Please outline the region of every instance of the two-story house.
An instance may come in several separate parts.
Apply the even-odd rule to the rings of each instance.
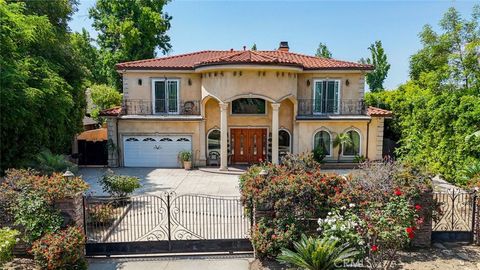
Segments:
[[[180,150],[192,150],[195,165],[217,164],[223,171],[231,164],[249,164],[268,159],[277,164],[286,152],[299,153],[312,151],[316,147],[322,147],[326,154],[326,162],[350,162],[357,156],[363,156],[371,160],[382,159],[383,126],[384,118],[390,116],[391,112],[372,107],[366,108],[363,103],[365,74],[374,68],[370,65],[315,57],[290,52],[288,42],[281,42],[278,50],[270,51],[233,50],[219,51],[202,51],[166,57],[121,63],[115,67],[123,77],[123,88],[124,98],[122,107],[105,110],[101,113],[107,117],[109,144],[116,147],[110,147],[109,166],[150,167],[178,167],[177,155]],[[347,133],[353,144],[344,146],[338,158],[338,152],[333,143],[337,135]]]

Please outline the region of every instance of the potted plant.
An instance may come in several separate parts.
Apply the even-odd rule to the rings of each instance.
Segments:
[[[189,151],[184,150],[179,152],[178,157],[179,161],[182,163],[185,170],[191,170],[192,166],[192,153]]]

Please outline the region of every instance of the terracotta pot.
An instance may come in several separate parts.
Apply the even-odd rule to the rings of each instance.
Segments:
[[[186,170],[191,170],[192,166],[192,162],[190,161],[184,161],[183,163],[185,171]]]

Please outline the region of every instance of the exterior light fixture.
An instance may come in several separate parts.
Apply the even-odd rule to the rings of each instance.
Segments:
[[[71,171],[67,170],[62,176],[68,180],[74,179],[72,178],[75,176]]]
[[[142,79],[138,79],[138,85],[140,85],[141,87],[142,83]]]
[[[192,84],[192,82],[190,78],[188,80],[188,85],[191,86]]]
[[[349,86],[350,83],[348,79],[345,81],[346,86]]]
[[[306,84],[308,85],[306,86],[310,86],[310,80],[307,80]]]

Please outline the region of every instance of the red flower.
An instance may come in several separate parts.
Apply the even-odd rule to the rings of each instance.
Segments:
[[[372,245],[371,247],[371,251],[374,252],[376,252],[378,250],[378,246],[376,245]]]
[[[422,207],[418,204],[416,204],[415,207],[416,210],[418,211],[422,209]]]
[[[409,234],[413,233],[414,230],[413,227],[407,227],[406,230],[407,233]]]
[[[394,192],[395,195],[397,196],[401,196],[402,194],[401,190],[398,188],[396,188]]]
[[[412,232],[413,233],[408,233],[408,235],[409,239],[413,239],[414,237],[414,233]]]

